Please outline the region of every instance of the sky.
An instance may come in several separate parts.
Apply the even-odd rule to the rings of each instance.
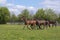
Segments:
[[[39,8],[43,8],[44,9],[49,8],[53,9],[58,12],[60,12],[60,0],[0,0],[0,6],[6,6],[9,10],[11,13],[15,13],[17,16],[22,10],[27,9],[30,11],[36,12]]]

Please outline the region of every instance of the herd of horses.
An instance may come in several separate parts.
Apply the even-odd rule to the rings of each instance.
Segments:
[[[28,20],[24,17],[23,16],[21,20],[23,20],[25,25],[23,28],[23,30],[26,26],[28,29],[35,29],[33,28],[37,26],[38,28],[36,29],[41,29],[49,27],[53,26],[51,27],[55,26],[55,28],[57,24],[56,21],[52,21],[44,20],[40,20],[36,19]],[[44,27],[43,28],[41,27],[43,24]],[[28,27],[30,24],[30,28]]]

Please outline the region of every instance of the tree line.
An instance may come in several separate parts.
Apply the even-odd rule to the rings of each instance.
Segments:
[[[22,17],[24,16],[25,17],[29,20],[34,19],[34,18],[37,19],[45,20],[45,19],[49,20],[58,21],[60,24],[60,14],[56,14],[58,13],[56,12],[52,9],[48,8],[50,9],[44,9],[42,8],[37,10],[35,14],[34,12],[32,15],[31,11],[30,13],[28,9],[26,9],[22,10],[20,14],[16,16],[13,12],[12,15],[7,7],[0,7],[0,24],[6,24],[8,22],[15,22],[13,23],[17,22],[21,22],[22,21],[21,18]]]

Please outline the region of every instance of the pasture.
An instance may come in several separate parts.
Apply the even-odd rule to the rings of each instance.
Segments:
[[[53,27],[47,29],[41,30],[30,30],[26,28],[23,30],[22,27],[23,29],[23,25],[10,25],[4,24],[6,25],[0,25],[0,40],[60,40],[60,27],[58,25],[55,29],[55,27],[51,28]]]

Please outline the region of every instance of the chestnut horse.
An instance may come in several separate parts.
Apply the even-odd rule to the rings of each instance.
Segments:
[[[25,26],[22,28],[24,29],[26,25],[28,29],[31,29],[27,26],[31,25],[30,26],[32,30],[36,25],[40,28],[38,29],[42,29],[41,26],[42,25],[44,25],[44,29],[46,25],[47,27],[47,24],[50,28],[49,22],[45,20],[37,20],[39,19],[32,20],[28,20],[24,17],[22,17],[23,22],[24,21]],[[34,26],[34,27],[33,28],[33,26]]]
[[[26,25],[28,29],[31,29],[27,26],[31,25],[30,26],[33,30],[33,26],[37,25],[36,24],[36,20],[28,20],[24,17],[22,17],[23,22],[24,21],[25,26],[22,28],[24,29]]]

